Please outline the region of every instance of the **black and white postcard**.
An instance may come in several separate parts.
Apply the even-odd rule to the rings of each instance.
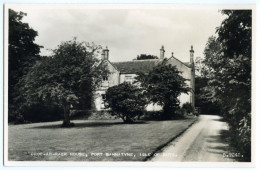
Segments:
[[[4,4],[4,165],[9,166],[164,166],[187,167],[253,167],[255,162],[255,89],[252,85],[255,80],[254,68],[255,48],[256,6],[243,4],[225,5],[155,4]]]

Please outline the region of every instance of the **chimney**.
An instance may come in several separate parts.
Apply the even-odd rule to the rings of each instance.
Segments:
[[[105,58],[105,54],[104,50],[102,50],[101,59],[102,60],[106,59]]]
[[[194,53],[193,46],[191,44],[190,57],[190,64],[194,63]]]
[[[104,60],[108,60],[109,56],[109,51],[107,46],[105,47],[107,48],[103,50],[102,56]]]
[[[165,54],[164,46],[162,46],[160,50],[160,59],[164,59],[164,52]]]

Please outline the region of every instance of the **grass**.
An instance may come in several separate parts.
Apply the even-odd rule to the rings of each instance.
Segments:
[[[194,118],[189,118],[189,119],[165,121],[151,121],[139,122],[132,124],[123,124],[121,120],[74,120],[75,127],[71,128],[60,128],[62,121],[44,123],[40,123],[17,125],[9,125],[8,130],[9,134],[8,139],[8,157],[9,161],[142,161],[146,159],[149,153],[153,153],[160,147],[164,145],[182,132],[197,119]]]

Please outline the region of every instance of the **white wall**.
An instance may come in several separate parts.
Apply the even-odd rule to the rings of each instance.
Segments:
[[[100,111],[100,110],[104,109],[103,99],[102,98],[102,94],[105,94],[105,91],[96,91],[95,96],[95,100],[94,101],[96,110]]]
[[[162,106],[155,104],[149,104],[146,108],[147,111],[158,111],[162,110]]]
[[[183,78],[187,79],[191,79],[191,68],[189,68],[189,67],[185,65],[181,62],[175,58],[173,57],[167,60],[167,64],[171,64],[172,66],[176,66],[177,69],[182,72],[182,74]]]
[[[181,106],[185,103],[187,103],[185,102],[191,103],[190,99],[191,95],[190,93],[188,94],[182,93],[179,97],[180,102],[180,106]]]

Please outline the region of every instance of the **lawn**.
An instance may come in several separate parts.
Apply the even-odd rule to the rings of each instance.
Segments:
[[[172,140],[176,136],[182,132],[197,119],[193,118],[188,118],[190,119],[165,121],[152,121],[138,122],[134,124],[123,124],[121,120],[73,120],[76,126],[72,128],[60,128],[61,121],[53,122],[16,125],[8,125],[8,135],[8,157],[9,161],[93,161],[141,161],[145,160],[149,153],[153,153],[161,146]]]

